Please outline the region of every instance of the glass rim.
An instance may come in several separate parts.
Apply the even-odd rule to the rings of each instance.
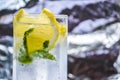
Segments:
[[[39,19],[38,15],[39,16],[39,13],[29,13],[30,15],[22,15],[22,16],[26,16],[26,18],[28,18],[28,19]],[[67,20],[68,19],[68,16],[63,14],[58,14],[58,15],[55,15],[55,19],[66,19]],[[41,24],[41,23],[29,23],[29,22],[21,22],[21,21],[18,21],[17,23],[21,23],[21,24]],[[49,24],[42,24],[42,25],[49,25]],[[16,14],[14,14],[14,18],[16,16]],[[30,15],[32,15],[30,16]]]
[[[39,13],[29,13],[29,15],[24,14],[24,15],[21,16],[28,16],[28,18],[37,18],[37,17],[34,17],[34,16],[39,16],[40,14]],[[68,18],[68,15],[65,15],[65,14],[57,14],[57,15],[55,15],[55,18]],[[17,15],[16,13],[13,15],[15,17]],[[29,17],[30,15],[31,17]],[[32,17],[33,16],[33,17]]]

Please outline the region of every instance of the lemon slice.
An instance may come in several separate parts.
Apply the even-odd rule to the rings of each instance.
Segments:
[[[18,37],[23,38],[25,31],[26,31],[31,28],[34,28],[33,32],[30,32],[32,33],[28,36],[27,37],[27,42],[28,52],[31,53],[37,50],[43,49],[43,44],[45,41],[49,41],[50,42],[48,47],[48,51],[49,50],[55,47],[56,44],[58,43],[60,36],[65,36],[66,32],[66,28],[62,25],[59,24],[56,19],[53,13],[47,9],[45,8],[44,8],[41,13],[40,15],[32,15],[27,13],[22,9],[18,11],[15,18],[14,19],[15,26],[14,29],[14,33],[15,37]],[[18,45],[20,45],[19,43]]]
[[[19,37],[23,38],[25,31],[26,31],[31,28],[34,28],[34,30],[27,38],[27,42],[28,52],[31,53],[37,50],[43,49],[43,43],[48,40],[50,42],[49,45],[48,49],[49,49],[53,46],[54,46],[57,39],[58,39],[59,34],[58,30],[59,31],[55,24],[52,22],[50,16],[47,16],[49,15],[45,13],[43,9],[42,13],[40,15],[35,17],[31,15],[26,13],[22,8],[16,15],[15,19],[14,19],[16,23],[15,26],[14,31],[15,37]],[[20,44],[16,42],[18,46],[19,44],[20,46]],[[27,24],[28,22],[30,24]],[[26,24],[24,24],[25,22]]]

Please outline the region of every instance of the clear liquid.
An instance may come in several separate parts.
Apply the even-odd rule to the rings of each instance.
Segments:
[[[14,59],[13,72],[14,73],[13,76],[13,80],[67,80],[67,51],[66,40],[62,42],[57,45],[51,52],[52,53],[55,55],[57,60],[55,61],[50,60],[46,59],[38,59],[34,60],[32,64],[27,65],[23,65],[19,63],[16,59]]]

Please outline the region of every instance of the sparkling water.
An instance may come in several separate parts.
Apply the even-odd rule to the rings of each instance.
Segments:
[[[65,41],[61,43],[56,46],[51,52],[52,53],[56,56],[56,61],[52,60],[44,59],[35,59],[33,63],[28,65],[22,64],[15,60],[17,59],[14,59],[14,64],[13,67],[14,65],[13,69],[14,67],[13,71],[14,70],[13,74],[14,72],[13,76],[14,74],[13,80],[67,80],[67,53],[66,55],[67,51],[67,48],[66,43],[67,45],[66,41]]]

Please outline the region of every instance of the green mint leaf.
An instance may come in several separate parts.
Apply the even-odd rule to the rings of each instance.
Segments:
[[[18,61],[22,63],[23,64],[28,64],[32,63],[33,59],[32,57],[25,53],[27,52],[25,51],[24,47],[21,47],[20,50],[20,54],[18,58]]]
[[[45,53],[47,54],[44,54],[43,58],[49,59],[52,60],[56,60],[55,56],[54,55],[50,53]]]
[[[46,40],[43,44],[43,48],[48,48],[49,44],[49,40]]]
[[[22,63],[23,64],[28,64],[32,63],[33,59],[33,58],[29,56],[24,54],[24,55],[18,57],[18,61]]]
[[[35,28],[31,28],[25,32],[24,35],[23,41],[23,45],[25,49],[27,54],[28,54],[27,41],[27,37],[34,29]]]
[[[45,59],[56,60],[55,56],[47,51],[43,50],[39,50],[37,51],[34,53],[33,53],[35,57],[44,58]]]

